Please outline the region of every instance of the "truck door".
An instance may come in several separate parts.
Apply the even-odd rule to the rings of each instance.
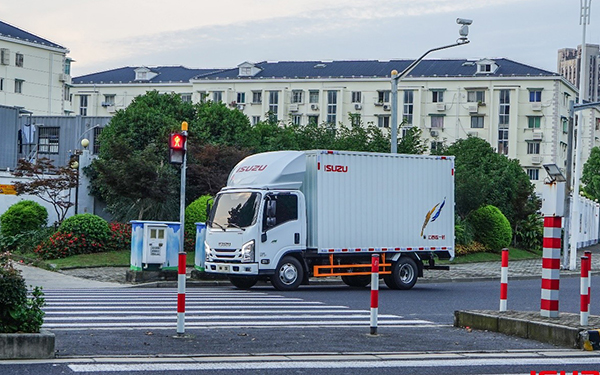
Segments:
[[[304,206],[303,197],[295,193],[280,193],[276,194],[267,194],[265,197],[264,208],[262,214],[262,232],[258,254],[260,264],[269,264],[268,268],[275,268],[281,255],[291,250],[297,250],[306,248],[306,228],[304,216],[301,210]]]

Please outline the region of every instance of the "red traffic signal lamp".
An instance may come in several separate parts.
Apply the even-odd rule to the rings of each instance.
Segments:
[[[171,164],[183,164],[186,150],[186,145],[187,135],[180,133],[173,133],[170,135],[169,146],[169,160]]]

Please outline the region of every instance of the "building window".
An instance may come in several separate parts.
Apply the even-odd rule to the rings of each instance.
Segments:
[[[24,80],[19,79],[15,79],[15,83],[14,92],[17,93],[22,93],[23,91],[23,86]]]
[[[498,153],[506,155],[508,154],[508,129],[499,129],[498,144]]]
[[[252,91],[252,103],[258,104],[262,103],[262,91]]]
[[[566,134],[568,133],[569,125],[569,120],[567,118],[563,117],[562,118],[562,131],[565,135]]]
[[[245,92],[238,92],[237,95],[237,102],[238,104],[242,104],[246,103],[245,94]]]
[[[535,141],[535,142],[528,141],[527,144],[527,154],[540,154],[540,142]]]
[[[432,141],[430,144],[430,151],[433,153],[437,151],[442,151],[443,149],[443,142],[439,141]]]
[[[309,93],[309,103],[319,103],[319,91],[315,90],[310,90]]]
[[[213,102],[217,103],[218,102],[222,102],[223,94],[223,92],[221,91],[214,91],[213,94]]]
[[[471,128],[484,128],[484,116],[471,116]]]
[[[444,91],[438,90],[433,90],[432,93],[432,102],[435,103],[442,103],[443,101],[443,97]]]
[[[468,102],[477,103],[481,103],[485,102],[485,91],[481,90],[470,90],[468,91],[467,92],[467,100]]]
[[[80,97],[80,101],[79,105],[80,109],[80,115],[83,116],[87,116],[87,112],[88,102],[89,95],[81,95]]]
[[[72,59],[71,61],[68,57],[65,61],[64,69],[64,73],[70,76],[71,64]]]
[[[104,101],[103,105],[106,106],[114,106],[115,104],[115,99],[116,95],[104,95]],[[183,96],[182,99],[183,101]]]
[[[537,168],[527,168],[527,174],[530,180],[536,181],[539,180],[539,169]]]
[[[301,90],[293,90],[292,93],[291,103],[303,103],[303,91]]]
[[[390,97],[391,91],[387,90],[383,91],[378,91],[378,97],[377,102],[380,103],[389,103],[390,101]]]
[[[595,121],[595,129],[596,131],[600,130],[600,118],[596,118]]]
[[[292,124],[300,126],[301,124],[302,115],[297,114],[293,114],[291,120],[292,120]]]
[[[352,126],[360,126],[361,124],[361,115],[358,113],[351,113],[349,114],[350,118],[350,121]]]
[[[257,125],[261,120],[260,116],[252,116],[252,125]]]
[[[20,53],[16,53],[15,61],[15,65],[18,67],[23,67],[24,59],[24,55]]]
[[[444,116],[432,115],[431,116],[431,128],[434,129],[442,129],[444,124]]]
[[[412,125],[413,123],[414,98],[414,91],[410,90],[406,91],[404,91],[403,100],[403,122],[404,122],[408,125]]]
[[[309,115],[307,116],[308,120],[308,124],[311,125],[318,125],[319,121],[319,116],[317,115]]]
[[[104,128],[102,127],[95,127],[93,131],[93,154],[98,154],[100,149],[100,137],[99,139],[100,134]]]
[[[337,104],[337,91],[333,90],[329,90],[328,92],[327,90],[327,123],[335,125],[336,124]]]
[[[57,154],[59,150],[59,127],[39,127],[38,150],[39,153],[50,154]]]
[[[4,78],[0,78],[0,91],[3,91],[4,89]]]
[[[252,68],[250,67],[240,67],[240,76],[248,76],[252,75]]]
[[[269,96],[269,106],[268,110],[270,119],[268,120],[273,121],[278,121],[278,101],[279,91],[270,91],[268,92]]]
[[[499,125],[509,125],[510,105],[510,90],[500,90],[500,95],[499,118]]]
[[[192,94],[190,93],[184,93],[180,94],[182,102],[192,103]],[[111,105],[114,105],[114,95],[113,98],[113,104]]]
[[[383,128],[389,128],[390,126],[390,116],[377,116],[378,120],[378,127]]]
[[[529,93],[529,101],[532,102],[541,102],[541,97],[542,91],[540,90],[530,90]]]
[[[361,103],[362,101],[362,93],[359,91],[353,91],[352,93],[351,102],[354,103]]]
[[[411,130],[413,128],[410,126],[405,126],[401,128],[402,138],[406,137]]]
[[[541,126],[541,116],[528,116],[528,128],[531,129],[539,129]]]

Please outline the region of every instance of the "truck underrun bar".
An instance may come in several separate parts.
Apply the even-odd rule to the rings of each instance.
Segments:
[[[334,254],[329,254],[329,265],[315,265],[313,268],[314,277],[344,276],[348,276],[371,275],[371,263],[357,264],[334,264]],[[379,274],[391,274],[391,263],[386,263],[385,258],[385,254],[381,254],[381,261],[379,264]]]

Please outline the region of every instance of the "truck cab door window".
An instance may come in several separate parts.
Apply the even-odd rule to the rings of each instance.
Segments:
[[[264,206],[263,221],[263,231],[265,231],[276,226],[283,224],[289,221],[293,221],[298,219],[298,199],[297,195],[291,194],[280,194],[276,195],[271,195],[267,197],[267,201]]]

